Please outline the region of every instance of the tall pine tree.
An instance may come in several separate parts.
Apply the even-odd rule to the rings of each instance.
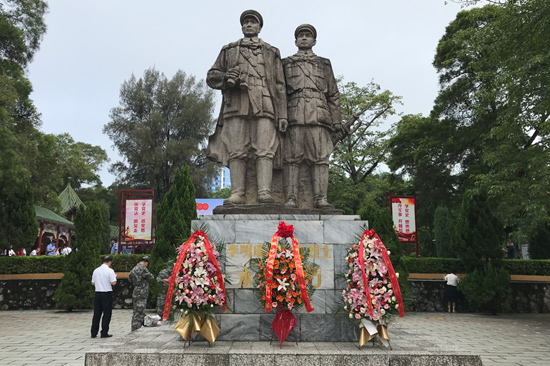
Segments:
[[[434,233],[436,245],[436,253],[437,257],[442,258],[448,258],[452,257],[451,238],[452,240],[451,231],[451,216],[447,207],[440,206],[435,210],[434,219]]]
[[[169,191],[168,191],[158,209],[156,237],[156,242],[151,254],[152,259],[151,268],[152,273],[156,274],[165,267],[167,261],[176,256],[175,248],[180,245],[190,237],[191,233],[191,220],[197,220],[195,194],[195,188],[191,180],[188,166],[184,166],[176,171],[173,183]]]
[[[68,255],[64,265],[63,278],[55,293],[54,298],[58,307],[65,308],[69,311],[75,308],[89,308],[93,306],[95,294],[95,289],[91,284],[91,280],[93,272],[101,263],[100,256],[100,249],[102,240],[101,236],[103,225],[103,220],[101,207],[96,201],[88,203],[86,207],[81,206],[77,213],[75,220],[75,232],[78,242],[78,250],[74,250]]]
[[[470,191],[464,195],[459,215],[457,226],[457,236],[453,242],[454,250],[464,264],[467,272],[472,272],[476,269],[483,270],[488,261],[493,260],[493,266],[499,266],[497,262],[503,258],[503,245],[505,237],[505,233],[499,220],[492,214],[486,194]]]

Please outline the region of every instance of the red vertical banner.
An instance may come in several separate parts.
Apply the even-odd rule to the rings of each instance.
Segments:
[[[417,257],[419,256],[417,231],[416,212],[416,197],[412,196],[391,196],[390,193],[392,218],[394,225],[394,229],[398,236],[400,242],[406,242],[411,244],[415,244]]]
[[[126,201],[125,227],[124,232],[124,241],[150,241],[152,237],[152,223],[153,199],[144,199],[138,200],[132,199]]]

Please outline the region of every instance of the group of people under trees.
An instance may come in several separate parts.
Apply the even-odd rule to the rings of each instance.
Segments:
[[[61,240],[57,240],[57,246],[54,239],[46,238],[46,249],[41,251],[39,246],[37,245],[34,246],[28,256],[34,256],[47,255],[52,256],[63,255],[67,255],[72,252],[72,248],[66,243]],[[12,245],[10,245],[10,248],[0,252],[0,256],[27,256],[27,252],[25,248],[14,250]]]
[[[116,285],[116,274],[111,268],[112,260],[112,256],[105,256],[102,260],[102,265],[93,272],[91,283],[95,288],[94,313],[91,330],[91,337],[96,338],[99,332],[101,319],[101,338],[112,337],[109,333],[109,327],[112,311],[113,302],[112,293],[112,286]],[[144,325],[145,314],[149,293],[149,282],[155,279],[154,275],[148,270],[150,261],[149,257],[143,256],[136,265],[130,272],[128,279],[133,286],[132,300],[133,308],[133,314],[131,324],[131,331],[135,331]],[[174,264],[171,260],[165,269],[160,272],[156,279],[159,284],[168,285]],[[157,297],[157,306],[156,310],[157,314],[162,317],[166,297],[167,285]]]

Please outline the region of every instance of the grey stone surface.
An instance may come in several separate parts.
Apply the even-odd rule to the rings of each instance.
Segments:
[[[356,343],[349,344],[351,351],[339,346],[347,343],[337,342],[300,342],[297,347],[292,341],[286,342],[281,349],[277,343],[268,350],[269,340],[253,348],[254,342],[231,342],[217,341],[211,348],[204,342],[196,342],[184,352],[182,343],[169,325],[167,332],[157,333],[157,340],[147,336],[149,344],[158,344],[157,354],[166,356],[164,366],[175,360],[181,365],[193,355],[200,356],[200,360],[223,359],[217,363],[207,363],[211,365],[227,365],[229,354],[234,344],[246,344],[252,353],[262,351],[266,354],[305,354],[315,352],[322,356],[321,365],[372,365],[371,360],[380,359],[379,365],[387,365],[391,354],[449,354],[454,357],[453,366],[481,365],[477,356],[462,355],[459,359],[453,356],[458,353],[444,344],[452,345],[458,349],[481,355],[485,366],[517,365],[524,366],[546,366],[550,357],[550,349],[547,344],[550,337],[550,314],[500,314],[496,316],[487,314],[451,313],[420,313],[408,312],[405,318],[398,319],[389,326],[393,351],[387,350],[369,343],[359,350]],[[90,339],[88,331],[92,314],[91,310],[75,310],[71,312],[56,310],[26,310],[0,311],[0,335],[2,346],[0,350],[0,364],[12,366],[40,365],[69,366],[83,366],[87,351],[116,352],[120,355],[138,352],[138,340],[133,341],[134,349],[127,348],[132,309],[114,309],[110,332],[114,338],[104,339]],[[102,362],[103,365],[127,365],[126,363]],[[142,344],[141,348],[150,352],[152,347]],[[356,358],[362,355],[367,355],[359,363]],[[64,340],[52,345],[52,340]],[[105,361],[104,353],[97,356]],[[436,338],[436,342],[429,341],[429,337]],[[142,328],[136,332],[152,330]],[[28,346],[28,340],[32,340],[32,347]]]
[[[342,221],[330,220],[324,222],[325,226],[325,243],[342,244],[358,243],[360,241],[361,235],[366,228],[366,222],[362,221]]]
[[[288,225],[293,225],[294,229],[294,235],[297,239],[299,244],[318,244],[325,243],[324,236],[324,226],[322,221],[307,221],[289,220],[284,222]]]
[[[292,332],[282,346],[274,336],[273,344],[268,344],[271,337],[271,324],[275,314],[259,315],[261,341],[249,342],[230,342],[219,339],[210,347],[203,341],[194,341],[189,348],[184,349],[179,336],[169,324],[158,328],[143,328],[118,340],[105,343],[101,348],[89,350],[86,354],[85,366],[122,365],[132,366],[145,365],[155,366],[178,365],[214,365],[218,366],[233,365],[325,365],[329,366],[367,365],[371,366],[396,365],[444,365],[477,366],[481,365],[480,357],[462,350],[436,337],[418,333],[409,327],[397,326],[390,329],[393,350],[369,343],[359,348],[356,343],[324,341],[306,342],[301,341],[296,344]],[[297,317],[298,325],[296,331],[304,332],[304,314]],[[333,327],[322,329],[322,333],[330,331]]]
[[[192,229],[193,231],[205,228],[203,229],[207,234],[211,242],[216,243],[221,241],[225,243],[234,243],[236,239],[235,228],[235,221],[231,220],[199,220],[192,220]]]
[[[264,314],[265,312],[264,308],[262,304],[258,299],[255,294],[257,290],[249,289],[238,289],[240,290],[235,290],[236,294],[235,301],[235,308],[238,309],[238,313],[253,314]]]
[[[345,258],[347,252],[346,249],[350,245],[345,245],[340,244],[340,245],[333,245],[334,261],[335,285],[335,289],[343,289],[347,287],[347,282],[342,278],[338,278],[338,276],[348,271],[348,263]]]
[[[236,229],[236,236],[235,243],[240,243],[244,244],[255,243],[259,244],[270,241],[272,237],[275,233],[280,222],[277,220],[258,220],[248,221],[242,220],[244,221],[237,221],[235,225]]]
[[[235,314],[223,314],[221,318],[219,340],[230,340],[251,341],[258,341],[259,337],[260,315],[254,315],[250,314],[245,316]]]
[[[342,290],[326,290],[325,293],[325,313],[328,314],[333,314],[339,307],[344,305],[340,305],[341,303],[344,304],[340,301],[342,298]]]
[[[311,305],[314,309],[314,311],[307,313],[307,311],[303,305],[298,311],[298,313],[302,314],[325,314],[326,312],[326,305],[325,307],[326,301],[326,291],[328,290],[323,290],[317,289],[314,294],[310,297],[310,301]]]

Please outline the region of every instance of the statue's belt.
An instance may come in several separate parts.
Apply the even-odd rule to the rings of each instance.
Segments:
[[[290,94],[288,99],[291,100],[299,98],[311,99],[315,99],[326,100],[324,93],[322,93],[316,90],[310,89],[300,89],[295,91]]]

